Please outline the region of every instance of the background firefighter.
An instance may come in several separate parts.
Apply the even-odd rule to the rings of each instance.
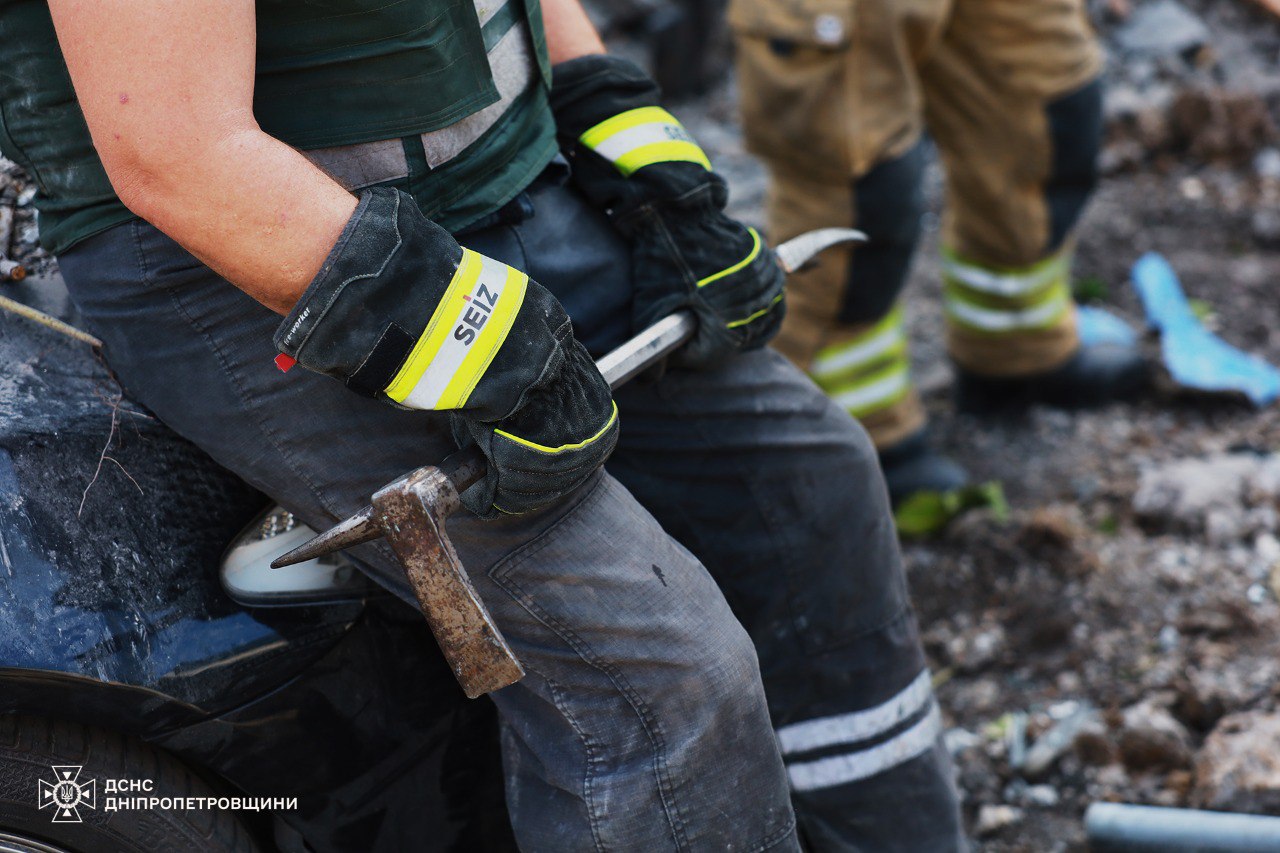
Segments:
[[[1082,345],[1069,281],[1073,229],[1096,181],[1095,165],[1101,133],[1101,53],[1079,0],[733,0],[728,14],[738,43],[741,104],[748,147],[766,161],[771,173],[768,213],[771,234],[778,240],[822,223],[856,224],[871,236],[871,243],[789,281],[790,312],[776,345],[873,434],[895,500],[922,489],[947,490],[965,482],[964,470],[929,447],[925,434],[925,415],[912,384],[900,295],[920,233],[925,129],[937,144],[947,177],[942,280],[948,349],[957,370],[959,405],[977,411],[1036,401],[1075,408],[1127,397],[1145,382],[1147,368],[1135,349],[1114,343]]]

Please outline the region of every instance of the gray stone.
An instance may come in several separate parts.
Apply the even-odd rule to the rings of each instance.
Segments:
[[[1280,492],[1280,456],[1241,452],[1213,454],[1205,457],[1180,459],[1142,469],[1133,502],[1134,512],[1146,521],[1177,530],[1196,533],[1203,532],[1214,545],[1226,545],[1261,532],[1272,532],[1277,520],[1274,503]]]
[[[1045,775],[1071,747],[1078,734],[1099,720],[1099,713],[1094,707],[1082,705],[1072,713],[1057,722],[1043,733],[1029,749],[1022,767],[1023,774],[1030,779],[1038,779]]]
[[[1176,0],[1159,0],[1137,7],[1126,23],[1115,31],[1116,40],[1123,49],[1133,53],[1151,56],[1169,56],[1193,52],[1208,43],[1210,36],[1208,28],[1200,18]]]
[[[1049,784],[1036,784],[1028,787],[1024,793],[1024,800],[1029,804],[1044,808],[1051,808],[1058,805],[1061,799],[1058,790]]]
[[[975,827],[976,834],[981,837],[989,836],[1005,828],[1021,822],[1024,816],[1023,810],[1007,805],[983,805],[979,810]]]

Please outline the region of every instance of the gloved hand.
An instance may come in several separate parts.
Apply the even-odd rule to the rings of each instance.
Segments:
[[[700,322],[694,338],[673,357],[673,362],[694,368],[713,365],[735,352],[762,346],[776,334],[785,311],[783,297],[784,275],[773,253],[754,230],[723,214],[728,195],[725,181],[711,169],[708,159],[676,119],[659,106],[657,85],[636,65],[618,58],[594,54],[555,65],[551,97],[561,148],[573,165],[573,182],[631,243],[635,290],[633,325],[637,331],[680,308],[691,308]]]
[[[569,318],[554,296],[519,271],[460,246],[448,232],[426,219],[410,196],[387,187],[362,192],[359,204],[324,265],[275,334],[276,347],[309,369],[341,379],[353,390],[409,408],[451,412],[453,434],[461,446],[476,443],[490,461],[487,477],[462,494],[463,504],[482,517],[530,511],[551,502],[581,485],[612,451],[618,436],[617,412],[610,390],[582,345],[574,339]]]

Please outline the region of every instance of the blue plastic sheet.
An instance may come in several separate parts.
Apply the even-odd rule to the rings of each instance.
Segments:
[[[1111,345],[1122,346],[1134,346],[1138,336],[1131,326],[1119,317],[1103,309],[1091,306],[1079,306],[1077,310],[1078,318],[1078,330],[1081,342],[1085,346]]]
[[[1173,380],[1184,387],[1211,392],[1239,392],[1261,407],[1270,404],[1280,396],[1280,371],[1258,357],[1242,352],[1205,329],[1193,311],[1182,289],[1176,274],[1164,257],[1156,253],[1142,255],[1132,269],[1132,280],[1144,307],[1149,324],[1160,332],[1163,360]]]

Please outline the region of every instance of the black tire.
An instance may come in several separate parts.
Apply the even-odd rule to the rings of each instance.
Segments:
[[[178,759],[137,739],[116,733],[71,723],[16,715],[0,715],[0,849],[23,850],[22,841],[40,842],[73,853],[149,853],[153,851],[198,851],[202,853],[253,853],[259,849],[248,829],[234,812],[211,809],[106,810],[106,779],[152,780],[153,790],[122,793],[118,796],[195,797],[223,797]],[[81,803],[76,810],[82,822],[53,822],[56,803],[39,808],[42,791],[55,781],[54,766],[82,767],[77,780],[81,785],[95,780],[95,808]],[[42,850],[36,842],[29,849]]]

